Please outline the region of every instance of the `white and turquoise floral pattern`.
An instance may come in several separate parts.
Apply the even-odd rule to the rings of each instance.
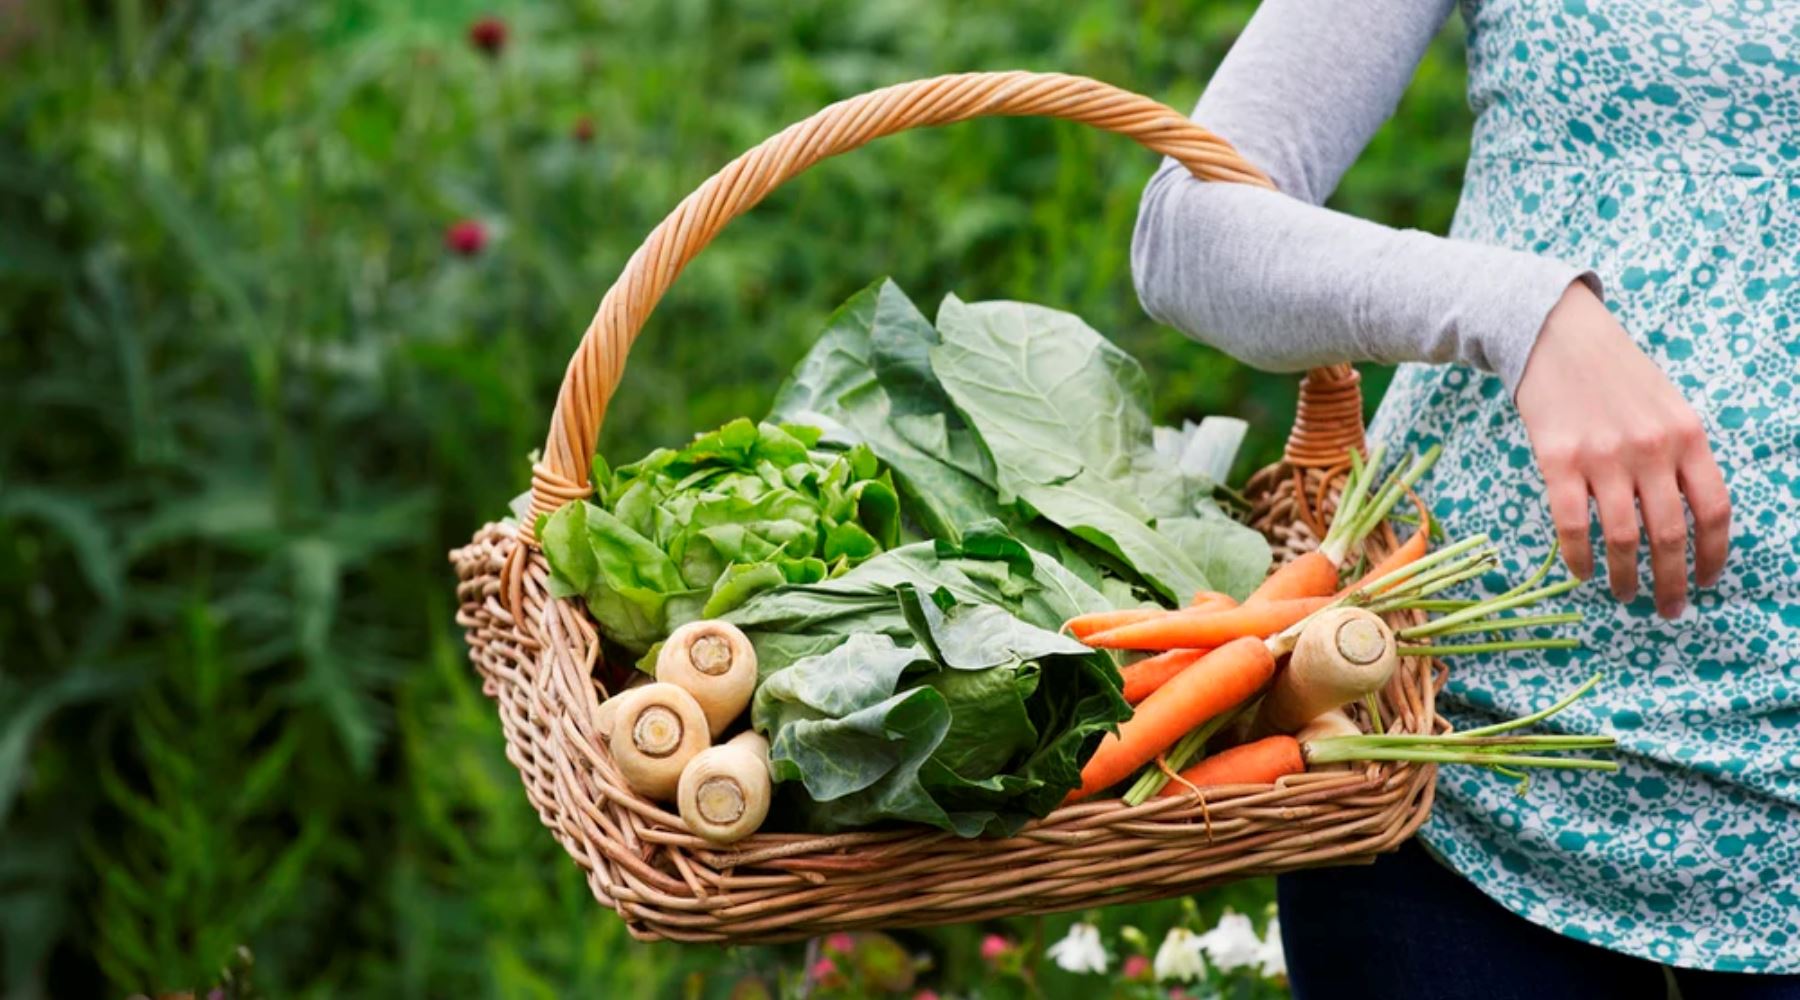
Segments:
[[[1570,772],[1539,778],[1523,799],[1503,776],[1447,768],[1425,840],[1451,864],[1507,907],[1548,928],[1613,949],[1686,967],[1800,973],[1800,497],[1800,103],[1800,3],[1793,0],[1467,0],[1472,99],[1480,115],[1455,236],[1537,252],[1595,269],[1622,323],[1669,373],[1706,422],[1735,504],[1731,558],[1725,579],[1673,623],[1657,619],[1648,595],[1621,607],[1595,579],[1571,599],[1587,616],[1584,650],[1459,660],[1440,704],[1459,728],[1541,708],[1597,670],[1605,676],[1599,692],[1559,717],[1567,730],[1616,734],[1622,768],[1616,775]],[[1518,579],[1555,537],[1525,433],[1499,381],[1464,369],[1407,366],[1397,375],[1372,432],[1377,439],[1416,447],[1441,440],[1446,455],[1427,487],[1437,513],[1460,533],[1488,532],[1505,542],[1505,576]]]

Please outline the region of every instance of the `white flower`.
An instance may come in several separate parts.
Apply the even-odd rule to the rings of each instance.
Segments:
[[[1201,952],[1201,938],[1184,927],[1171,928],[1152,960],[1154,975],[1159,982],[1176,981],[1192,981],[1202,978],[1206,971],[1206,964]]]
[[[1221,917],[1217,926],[1201,935],[1199,946],[1219,969],[1226,971],[1257,965],[1261,961],[1263,944],[1256,934],[1251,920],[1246,916],[1227,910]]]
[[[1074,973],[1106,973],[1109,959],[1101,940],[1098,928],[1088,923],[1076,923],[1071,926],[1066,936],[1048,948],[1045,954],[1063,970]]]
[[[1268,979],[1285,978],[1287,974],[1285,955],[1280,935],[1279,918],[1274,916],[1270,921],[1258,951],[1258,963],[1261,974]]]

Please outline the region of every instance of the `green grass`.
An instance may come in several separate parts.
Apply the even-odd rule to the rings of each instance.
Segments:
[[[460,645],[445,554],[524,486],[562,367],[601,294],[643,234],[690,189],[743,148],[835,98],[933,72],[1020,67],[1086,73],[1187,107],[1252,7],[1248,0],[1038,0],[1002,5],[913,0],[504,4],[512,37],[497,62],[469,48],[467,3],[29,3],[0,17],[0,993],[103,996],[205,983],[245,943],[268,995],[724,995],[740,975],[794,976],[800,952],[633,945],[530,810]],[[987,121],[897,137],[811,171],[732,227],[690,268],[647,327],[606,425],[602,448],[625,457],[762,408],[832,306],[876,276],[891,274],[918,297],[1021,297],[1073,310],[1138,354],[1155,374],[1162,420],[1228,411],[1255,423],[1245,470],[1279,451],[1294,380],[1252,372],[1143,318],[1132,292],[1126,251],[1138,193],[1155,160],[1119,138],[1040,121]],[[1443,230],[1453,209],[1467,124],[1456,45],[1448,39],[1429,59],[1418,88],[1338,195],[1342,207],[1386,221]],[[961,991],[986,981],[975,945],[988,929],[1028,941],[1059,936],[1066,918],[902,935],[935,969],[922,981]],[[474,258],[446,252],[443,231],[460,217],[482,220],[493,238]],[[1257,882],[1203,898],[1203,909],[1261,910],[1269,887]],[[1182,915],[1174,903],[1108,913],[1155,935]],[[1092,983],[1033,963],[1044,993],[1084,996]]]

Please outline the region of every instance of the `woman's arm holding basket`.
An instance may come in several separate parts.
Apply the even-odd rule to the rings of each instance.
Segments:
[[[1272,177],[1279,192],[1244,185],[1200,183],[1167,162],[1145,190],[1133,246],[1133,268],[1141,300],[1150,314],[1253,365],[1289,371],[1339,361],[1464,363],[1499,375],[1517,402],[1546,480],[1546,494],[1571,569],[1591,574],[1588,498],[1593,496],[1603,525],[1613,591],[1623,600],[1635,593],[1640,514],[1650,542],[1659,611],[1673,617],[1685,602],[1687,521],[1683,503],[1694,512],[1697,577],[1702,586],[1716,582],[1725,559],[1730,503],[1697,416],[1600,302],[1597,278],[1580,268],[1536,255],[1383,226],[1320,207],[1397,104],[1430,40],[1454,8],[1454,0],[1266,0],[1213,78],[1194,115]]]

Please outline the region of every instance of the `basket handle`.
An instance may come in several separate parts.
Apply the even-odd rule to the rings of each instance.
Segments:
[[[608,403],[621,378],[627,353],[648,317],[681,271],[730,221],[755,205],[781,184],[824,159],[859,147],[872,139],[909,129],[993,116],[1043,116],[1072,120],[1130,137],[1148,149],[1175,158],[1200,179],[1273,186],[1265,174],[1242,158],[1229,144],[1162,103],[1084,77],[1016,71],[946,75],[894,85],[835,103],[792,125],[736,158],[684,199],[646,238],[607,292],[565,371],[541,460],[533,468],[531,519],[524,527],[529,538],[538,517],[589,495],[592,454]],[[1344,377],[1322,370],[1321,384],[1341,386]],[[1361,414],[1356,409],[1356,441],[1361,442]]]

